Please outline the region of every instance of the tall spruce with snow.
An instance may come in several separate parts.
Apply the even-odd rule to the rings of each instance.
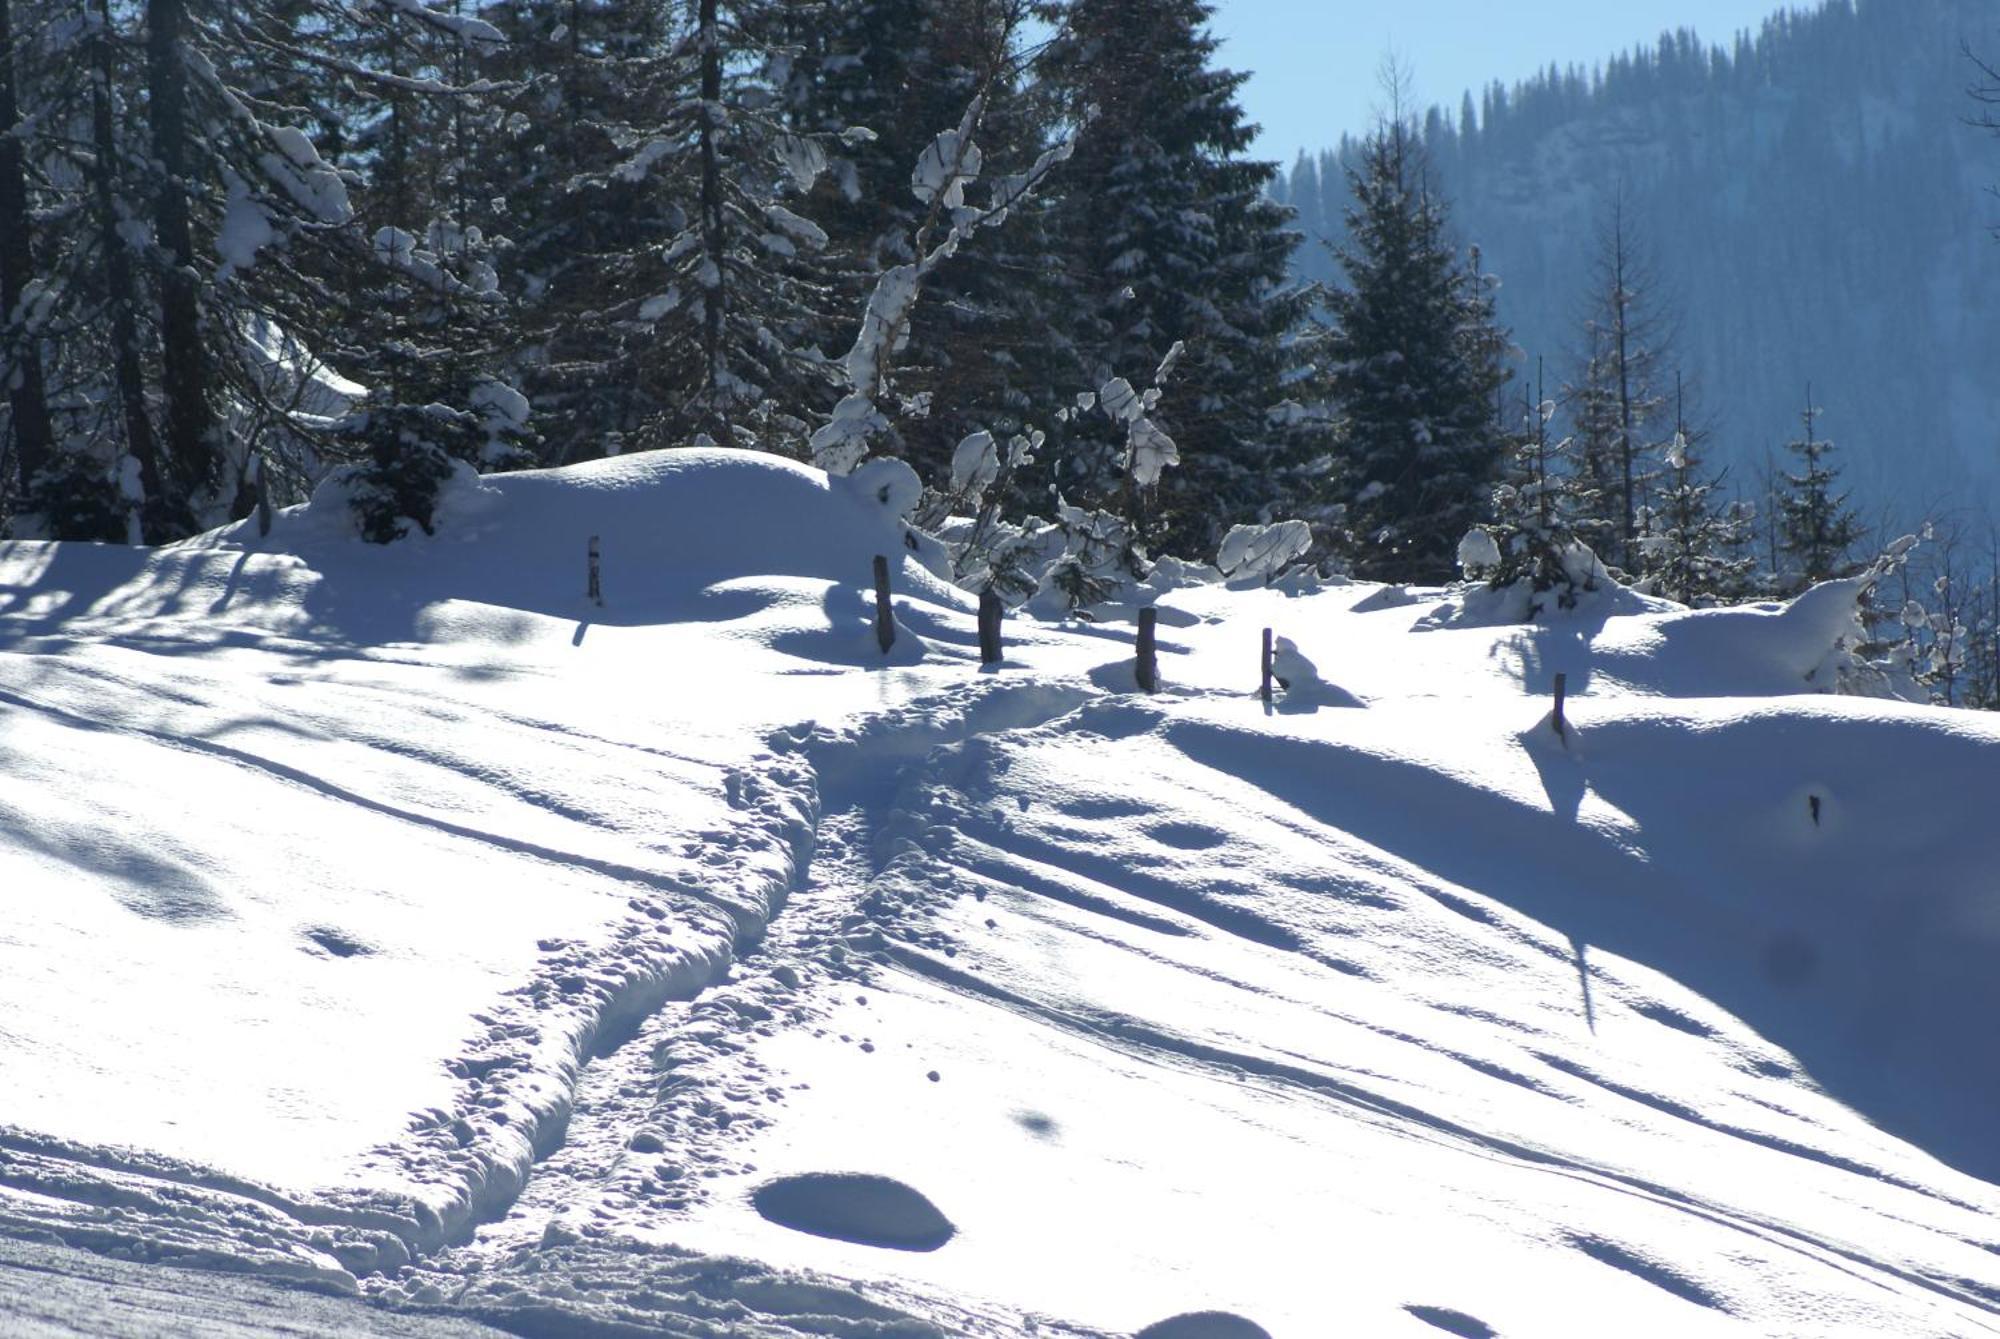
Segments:
[[[1810,395],[1800,417],[1804,434],[1785,445],[1796,461],[1797,471],[1784,471],[1782,490],[1777,498],[1779,547],[1785,566],[1776,576],[1780,594],[1795,594],[1816,583],[1850,575],[1857,569],[1851,553],[1862,536],[1858,519],[1848,504],[1848,493],[1839,488],[1840,471],[1831,458],[1836,444],[1817,434],[1817,420],[1823,410],[1812,404]]]
[[[1534,387],[1523,386],[1519,423],[1506,437],[1507,456],[1492,494],[1492,519],[1480,529],[1491,541],[1490,548],[1471,534],[1460,544],[1460,564],[1468,578],[1485,577],[1493,588],[1501,589],[1525,582],[1532,593],[1551,592],[1560,607],[1574,607],[1578,588],[1595,577],[1595,565],[1582,561],[1565,506],[1566,488],[1564,469],[1573,445],[1570,439],[1557,439],[1550,433],[1558,406],[1545,396],[1540,367]]]
[[[1299,237],[1288,228],[1289,212],[1267,197],[1275,166],[1240,157],[1254,135],[1233,96],[1247,76],[1212,67],[1218,42],[1203,27],[1213,10],[1202,0],[1073,0],[1039,67],[1079,127],[1074,155],[1049,223],[1066,257],[1078,324],[1074,338],[1090,386],[1148,374],[1176,343],[1186,349],[1167,391],[1160,424],[1178,444],[1182,466],[1141,497],[1142,530],[1156,549],[1208,554],[1231,524],[1262,519],[1295,471],[1318,452],[1323,436],[1317,416],[1290,413],[1286,404],[1309,351],[1305,331],[1314,295],[1286,273]],[[1124,490],[1128,452],[1124,431],[1086,416],[1065,445],[1054,481],[1065,497],[1103,506]]]
[[[323,159],[305,128],[320,121],[313,94],[325,81],[296,75],[336,67],[358,87],[377,76],[342,62],[341,41],[400,19],[462,42],[494,37],[486,26],[410,3],[359,12],[332,0],[282,0],[224,5],[212,0],[150,0],[141,8],[78,0],[66,23],[50,25],[48,100],[36,112],[54,127],[35,182],[45,214],[89,221],[44,249],[51,296],[42,347],[53,352],[57,438],[41,496],[29,498],[47,532],[166,541],[253,508],[262,461],[282,447],[302,480],[343,450],[324,406],[303,404],[349,305],[352,275],[374,262],[354,227],[349,188],[358,180]]]
[[[488,24],[466,31],[391,12],[382,23],[340,34],[349,65],[372,76],[367,98],[346,98],[346,115],[332,136],[360,183],[352,229],[367,259],[346,258],[332,279],[346,304],[324,340],[323,357],[366,387],[366,396],[332,425],[336,439],[327,449],[360,457],[348,475],[354,509],[366,537],[385,542],[414,525],[429,531],[434,493],[457,459],[487,470],[519,467],[536,461],[523,399],[499,379],[513,312],[499,284],[490,203],[475,199],[477,161],[496,111],[485,91],[488,58],[505,51],[501,35]]]
[[[666,249],[689,226],[691,191],[672,110],[695,95],[689,63],[675,47],[682,30],[682,0],[500,0],[481,9],[508,41],[485,65],[502,88],[491,120],[477,127],[468,194],[497,248],[502,290],[513,307],[508,372],[529,398],[545,462],[558,465],[633,448],[676,444],[688,369],[661,334],[662,323],[688,321],[691,299],[669,272]]]
[[[1664,455],[1664,470],[1641,522],[1640,572],[1657,594],[1694,608],[1734,603],[1750,596],[1753,558],[1749,552],[1751,520],[1746,504],[1728,499],[1721,493],[1722,476],[1706,467],[1703,434],[1690,429],[1684,420],[1677,423]]]
[[[832,347],[850,346],[870,292],[883,273],[915,260],[914,240],[931,205],[913,186],[911,166],[937,133],[957,125],[974,100],[983,175],[1020,171],[1050,146],[1054,125],[1039,87],[1025,77],[1015,50],[1028,7],[1022,0],[859,0],[829,9],[794,7],[786,25],[788,67],[782,90],[787,119],[801,132],[830,143],[828,169],[809,198],[811,217],[825,228],[838,307]],[[1085,384],[1069,350],[1058,258],[1050,242],[1045,201],[1035,196],[1015,207],[1005,226],[970,236],[926,278],[926,300],[912,309],[898,361],[898,405],[891,429],[896,448],[934,488],[945,490],[955,445],[973,432],[990,431],[1003,440],[1026,429]]]
[[[1591,278],[1585,355],[1572,397],[1583,485],[1571,500],[1580,531],[1590,537],[1604,561],[1634,575],[1642,568],[1641,526],[1654,473],[1651,461],[1652,427],[1665,401],[1661,390],[1667,329],[1655,292],[1657,285],[1640,250],[1636,229],[1621,195],[1615,195],[1602,232]]]
[[[1496,399],[1506,377],[1490,285],[1479,270],[1461,265],[1448,242],[1446,209],[1430,182],[1411,129],[1393,119],[1380,127],[1351,171],[1355,204],[1347,219],[1348,241],[1338,254],[1345,281],[1328,292],[1326,310],[1331,329],[1323,350],[1324,389],[1343,417],[1341,452],[1349,495],[1352,560],[1356,573],[1383,581],[1433,583],[1452,579],[1461,537],[1486,516],[1506,445]]]

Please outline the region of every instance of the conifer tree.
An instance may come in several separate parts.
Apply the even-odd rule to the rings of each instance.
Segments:
[[[1786,568],[1779,576],[1781,594],[1795,594],[1818,582],[1851,575],[1856,569],[1851,554],[1862,533],[1855,513],[1848,507],[1848,493],[1837,490],[1839,471],[1831,459],[1835,443],[1817,436],[1816,421],[1822,410],[1813,405],[1810,390],[1801,417],[1804,433],[1785,447],[1796,458],[1798,472],[1784,472],[1784,488],[1777,500],[1779,546]]]
[[[873,285],[887,270],[916,260],[911,245],[930,207],[912,189],[911,166],[937,133],[955,126],[974,102],[983,173],[989,177],[1023,170],[1050,146],[1056,123],[1043,88],[1028,78],[1016,48],[1029,10],[1028,0],[858,0],[829,9],[794,7],[788,15],[787,44],[794,52],[782,90],[787,116],[800,131],[824,135],[831,143],[829,169],[808,201],[811,216],[828,231],[836,304],[832,348],[849,347]],[[943,490],[955,444],[974,431],[991,431],[1004,441],[1027,428],[1085,385],[1067,337],[1060,259],[1051,248],[1044,199],[1023,199],[1003,227],[971,235],[927,276],[927,298],[911,312],[899,360],[899,397],[888,439],[934,488]],[[1037,470],[1030,464],[1009,485],[1018,491]]]
[[[1234,98],[1246,75],[1213,67],[1217,41],[1203,28],[1212,10],[1203,0],[1073,0],[1039,67],[1080,129],[1049,226],[1068,262],[1078,321],[1075,341],[1090,391],[1116,378],[1143,377],[1178,343],[1185,346],[1160,421],[1179,446],[1182,466],[1140,496],[1143,532],[1155,548],[1209,554],[1230,524],[1257,520],[1288,474],[1321,452],[1319,419],[1290,413],[1285,405],[1310,349],[1302,334],[1315,296],[1287,277],[1298,236],[1288,229],[1289,213],[1265,196],[1276,166],[1240,157],[1254,134]],[[1100,506],[1119,496],[1126,473],[1126,442],[1114,426],[1085,415],[1065,443],[1056,484],[1069,499]]]
[[[487,211],[486,225],[497,237],[503,290],[515,309],[510,371],[529,398],[545,461],[558,465],[638,446],[674,444],[687,369],[667,355],[660,327],[689,320],[688,295],[675,284],[663,259],[668,245],[688,226],[691,194],[672,109],[696,96],[690,64],[675,46],[683,28],[680,0],[504,0],[481,11],[508,39],[489,67],[507,89],[491,122],[476,128],[477,151],[466,195]]]
[[[1491,489],[1504,455],[1504,433],[1497,420],[1496,397],[1505,377],[1490,290],[1478,269],[1461,266],[1447,242],[1445,206],[1433,189],[1410,128],[1391,118],[1368,140],[1349,176],[1355,203],[1348,216],[1350,242],[1338,253],[1346,284],[1332,291],[1325,305],[1332,327],[1323,352],[1326,389],[1344,417],[1343,455],[1350,489],[1355,571],[1374,580],[1441,583],[1452,578],[1460,539],[1489,512]]]
[[[1657,288],[1620,189],[1604,224],[1593,274],[1585,360],[1571,392],[1578,449],[1578,488],[1572,500],[1579,533],[1610,566],[1635,575],[1642,565],[1639,539],[1654,473],[1649,467],[1652,427],[1664,405],[1663,378],[1669,331],[1654,295]]]
[[[1567,439],[1553,440],[1549,431],[1557,406],[1545,398],[1539,361],[1535,386],[1523,385],[1518,426],[1505,437],[1507,456],[1493,494],[1492,521],[1483,528],[1492,540],[1490,571],[1467,570],[1469,579],[1484,575],[1496,590],[1525,581],[1533,593],[1552,592],[1561,608],[1575,605],[1578,587],[1594,578],[1595,567],[1580,565],[1575,538],[1563,505],[1565,498],[1564,464],[1573,444]],[[1478,546],[1460,545],[1461,566]]]
[[[1751,558],[1747,555],[1748,521],[1740,504],[1724,499],[1719,491],[1724,475],[1709,473],[1704,458],[1705,434],[1688,424],[1677,393],[1676,424],[1663,459],[1665,466],[1654,498],[1642,512],[1641,572],[1658,594],[1694,608],[1738,602],[1749,593]]]
[[[7,387],[7,437],[0,445],[10,445],[14,469],[0,472],[0,493],[12,494],[23,488],[33,488],[52,458],[54,445],[38,334],[27,298],[36,275],[25,158],[25,130],[17,84],[20,64],[11,0],[0,0],[0,385]]]

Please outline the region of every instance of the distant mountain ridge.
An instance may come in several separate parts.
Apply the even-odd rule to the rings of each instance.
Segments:
[[[1501,277],[1500,307],[1532,377],[1537,355],[1546,357],[1551,390],[1574,370],[1596,243],[1618,190],[1658,279],[1653,293],[1678,318],[1678,361],[1695,384],[1719,454],[1746,487],[1753,464],[1796,434],[1808,382],[1826,411],[1820,429],[1840,443],[1856,502],[1871,521],[1886,508],[1903,520],[1960,506],[2000,514],[2000,204],[2000,141],[1968,123],[1979,109],[1967,93],[1979,74],[1966,51],[2000,57],[2000,9],[1987,0],[1833,0],[1813,11],[1780,13],[1727,48],[1706,46],[1685,29],[1591,72],[1553,68],[1515,88],[1489,87],[1481,107],[1429,111],[1422,131],[1461,240],[1480,245],[1484,267]],[[1302,155],[1281,186],[1308,237],[1339,241],[1349,193],[1341,166],[1358,147],[1351,139],[1316,158]],[[1299,253],[1303,273],[1331,281],[1336,271],[1328,250],[1312,240]]]

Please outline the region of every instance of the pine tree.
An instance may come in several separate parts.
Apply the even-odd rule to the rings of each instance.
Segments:
[[[1563,490],[1562,507],[1577,537],[1597,554],[1614,558],[1622,545],[1623,506],[1620,488],[1621,419],[1613,369],[1616,361],[1607,353],[1602,326],[1593,320],[1586,327],[1588,350],[1575,381],[1564,387],[1574,446]]]
[[[812,215],[829,233],[837,316],[831,347],[851,346],[868,296],[884,272],[916,260],[912,242],[930,208],[912,191],[911,166],[937,133],[955,126],[976,100],[979,110],[974,129],[987,177],[1022,170],[1050,146],[1053,123],[1043,88],[1026,78],[1016,48],[1028,7],[1020,0],[859,0],[827,10],[798,7],[790,13],[789,44],[797,50],[782,89],[787,118],[800,130],[831,139],[829,169],[808,202]],[[926,278],[926,299],[911,312],[898,361],[898,397],[887,441],[942,493],[955,445],[973,432],[990,431],[1003,441],[1027,429],[1084,384],[1066,333],[1060,259],[1049,244],[1045,200],[1030,197],[1014,210],[1005,227],[971,235]],[[1029,464],[1009,485],[1018,492],[1038,470]]]
[[[1657,287],[1619,190],[1602,231],[1592,283],[1591,314],[1587,323],[1588,353],[1572,393],[1582,486],[1575,499],[1580,532],[1608,564],[1631,574],[1641,570],[1640,521],[1648,506],[1651,427],[1665,402],[1662,391],[1668,328],[1653,296]]]
[[[1740,505],[1724,499],[1719,492],[1724,476],[1707,471],[1703,451],[1706,435],[1687,424],[1678,393],[1675,428],[1664,457],[1665,469],[1654,497],[1642,513],[1641,572],[1657,594],[1691,607],[1730,604],[1749,594],[1751,559],[1745,551],[1749,540],[1747,519]]]
[[[1265,195],[1276,166],[1239,157],[1254,135],[1234,98],[1246,76],[1211,65],[1218,43],[1203,27],[1212,10],[1203,0],[1073,0],[1039,67],[1080,130],[1049,226],[1068,262],[1078,322],[1075,339],[1090,391],[1117,378],[1143,378],[1177,343],[1185,346],[1160,423],[1178,444],[1182,466],[1136,498],[1143,533],[1156,549],[1210,554],[1229,524],[1259,520],[1291,471],[1323,452],[1317,417],[1291,414],[1286,406],[1310,350],[1301,337],[1315,296],[1287,276],[1298,236],[1288,229],[1289,213]],[[1094,506],[1111,505],[1125,488],[1125,434],[1086,415],[1063,445],[1056,484],[1066,498]]]
[[[1836,491],[1839,471],[1830,459],[1836,445],[1817,436],[1816,421],[1822,410],[1813,405],[1809,390],[1805,409],[1801,414],[1804,436],[1786,444],[1797,461],[1800,473],[1784,472],[1785,489],[1777,499],[1779,546],[1786,565],[1780,576],[1780,594],[1795,594],[1814,584],[1853,574],[1857,567],[1850,556],[1862,533],[1845,491]]]
[[[503,288],[513,305],[510,369],[530,399],[545,461],[556,464],[683,440],[677,414],[686,392],[687,368],[666,350],[660,326],[689,320],[688,295],[675,283],[663,258],[670,243],[689,226],[691,193],[672,109],[695,96],[692,66],[679,50],[681,0],[503,0],[481,10],[508,39],[489,64],[511,89],[489,123],[474,126],[475,154],[466,191],[497,240]]]
[[[1506,375],[1500,360],[1504,342],[1494,322],[1490,289],[1477,267],[1462,268],[1446,240],[1446,215],[1407,125],[1391,119],[1367,142],[1348,176],[1356,203],[1347,216],[1351,242],[1338,254],[1346,281],[1325,302],[1332,329],[1324,350],[1325,388],[1345,418],[1342,448],[1350,489],[1355,571],[1373,580],[1437,583],[1452,579],[1460,539],[1487,514],[1504,450],[1496,397]]]
[[[1557,406],[1545,398],[1539,359],[1535,387],[1523,385],[1519,425],[1505,437],[1507,456],[1493,493],[1492,521],[1483,528],[1493,541],[1489,571],[1467,570],[1469,579],[1484,575],[1495,590],[1525,581],[1532,593],[1553,592],[1559,607],[1574,607],[1579,589],[1594,578],[1595,568],[1581,563],[1576,540],[1564,508],[1565,484],[1562,469],[1572,445],[1568,439],[1552,440],[1549,431]],[[1461,566],[1474,567],[1467,560],[1480,545],[1461,545]]]

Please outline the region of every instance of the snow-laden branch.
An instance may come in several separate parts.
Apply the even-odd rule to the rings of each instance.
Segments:
[[[892,267],[879,277],[869,297],[859,334],[842,361],[849,390],[828,421],[810,437],[815,463],[832,474],[849,474],[867,454],[869,439],[888,424],[874,402],[886,389],[892,357],[907,344],[910,318],[925,279],[979,229],[1003,222],[1009,211],[1023,201],[1073,152],[1074,138],[1066,139],[1042,153],[1026,173],[996,180],[983,207],[966,205],[966,189],[978,181],[984,158],[976,137],[985,102],[983,93],[972,100],[958,126],[938,133],[920,155],[912,171],[912,191],[929,208],[914,237],[915,261]]]

